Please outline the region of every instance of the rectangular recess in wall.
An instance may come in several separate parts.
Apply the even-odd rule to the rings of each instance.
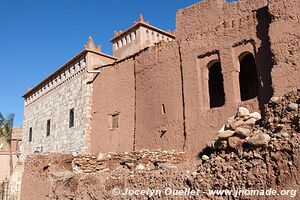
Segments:
[[[74,108],[72,108],[71,110],[70,108],[69,115],[69,128],[74,127],[74,119],[75,121],[74,114]]]
[[[50,133],[51,121],[49,118],[47,121],[47,123],[46,136],[50,136]]]
[[[166,113],[165,105],[163,103],[161,106],[161,113],[164,114]]]
[[[29,142],[32,142],[32,127],[30,127],[29,130]]]
[[[119,126],[119,113],[115,113],[117,114],[113,114],[109,115],[109,130],[113,130],[118,128]]]

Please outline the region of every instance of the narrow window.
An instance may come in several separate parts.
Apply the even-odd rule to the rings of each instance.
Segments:
[[[161,113],[164,114],[166,113],[165,105],[163,103],[161,106]]]
[[[32,142],[32,127],[30,127],[29,130],[29,142]]]
[[[240,89],[241,101],[244,101],[257,97],[259,92],[259,85],[258,80],[257,73],[254,56],[250,53],[246,54],[242,54],[240,57],[239,55],[240,65],[240,71],[239,75]]]
[[[70,108],[69,115],[69,128],[74,127],[74,108],[72,108],[71,110]]]
[[[209,88],[209,92],[210,108],[219,107],[223,106],[225,103],[225,97],[223,81],[223,77],[221,69],[221,64],[218,60],[218,62],[215,62],[208,65],[209,69],[209,78],[208,82]]]
[[[47,121],[47,125],[46,136],[49,136],[50,134],[50,129],[51,123],[49,118]]]
[[[119,117],[119,114],[111,114],[113,115],[109,115],[109,130],[113,130],[119,127],[118,121]]]
[[[118,119],[119,115],[117,114],[113,115],[112,116],[112,127],[113,129],[118,128]]]

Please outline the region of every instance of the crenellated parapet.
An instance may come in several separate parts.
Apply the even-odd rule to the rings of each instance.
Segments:
[[[175,40],[174,34],[170,30],[165,31],[153,26],[148,22],[144,21],[143,15],[140,15],[138,22],[134,22],[133,26],[124,31],[114,32],[114,37],[110,40],[113,44],[113,56],[117,57],[121,59],[134,54],[141,50],[154,44],[163,41],[167,42]]]
[[[59,87],[60,87],[66,83],[74,77],[82,73],[86,70],[86,59],[85,54],[82,52],[76,56],[67,63],[61,68],[57,71],[55,72],[35,87],[27,92],[24,96],[25,102],[24,100],[25,106],[27,106],[36,101],[53,90]]]

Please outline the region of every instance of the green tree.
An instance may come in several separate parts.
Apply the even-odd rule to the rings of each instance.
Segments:
[[[6,117],[8,118],[4,118],[2,114],[0,112],[0,140],[6,145],[8,145],[9,149],[9,153],[10,159],[9,163],[10,167],[10,175],[12,175],[13,171],[13,165],[12,148],[12,140],[13,128],[14,118],[14,114],[10,114]]]

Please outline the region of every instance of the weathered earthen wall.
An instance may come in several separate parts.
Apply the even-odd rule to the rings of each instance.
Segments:
[[[195,155],[197,148],[204,146],[208,140],[214,138],[218,128],[226,118],[234,114],[236,108],[240,105],[247,107],[253,111],[262,107],[265,102],[272,96],[271,80],[270,76],[271,72],[271,60],[267,43],[268,13],[266,8],[259,8],[264,5],[264,1],[247,1],[230,3],[221,5],[219,1],[210,1],[208,2],[202,2],[182,10],[177,13],[177,25],[176,35],[179,39],[182,58],[184,93],[186,124],[187,146],[189,151]],[[245,53],[251,53],[255,59],[258,79],[260,83],[260,97],[241,102],[239,81],[240,63],[239,57]],[[224,81],[225,105],[217,108],[210,108],[208,86],[208,66],[211,61],[220,61]]]
[[[1,162],[0,169],[0,183],[2,183],[6,177],[7,178],[9,179],[10,175],[10,160],[9,156],[10,157],[8,152],[5,154],[0,153],[0,164]],[[14,153],[13,155],[13,168],[15,167],[18,160],[17,156]]]
[[[184,134],[183,121],[182,85],[180,67],[180,58],[178,46],[176,42],[163,42],[139,54],[136,58],[135,62],[136,68],[135,72],[136,80],[136,132],[135,143],[137,149],[147,148],[148,149],[165,149],[170,150],[174,149],[179,150],[183,149],[185,138]]]
[[[102,69],[102,70],[95,78],[93,85],[92,125],[91,146],[91,152],[104,152],[113,151],[117,152],[122,151],[129,151],[133,149],[134,135],[134,127],[135,123],[134,119],[135,99],[135,90],[134,67],[134,59],[129,59],[124,61]],[[118,128],[112,128],[112,115],[118,115]]]
[[[236,2],[227,2],[224,0],[204,0],[185,8],[181,9],[177,11],[176,18],[176,29],[175,31],[176,39],[179,40],[186,38],[188,35],[193,34],[197,31],[201,31],[210,27],[214,28],[223,23],[224,21],[233,20],[240,17],[245,13],[251,14],[251,10],[252,11],[267,5],[267,0],[247,0]]]
[[[296,0],[285,1],[275,0],[271,0],[269,6],[269,11],[272,16],[272,22],[269,31],[271,47],[272,53],[274,57],[274,66],[272,70],[272,76],[274,88],[275,95],[279,96],[292,89],[299,88],[300,82],[300,48],[299,50],[300,42],[300,1]]]

